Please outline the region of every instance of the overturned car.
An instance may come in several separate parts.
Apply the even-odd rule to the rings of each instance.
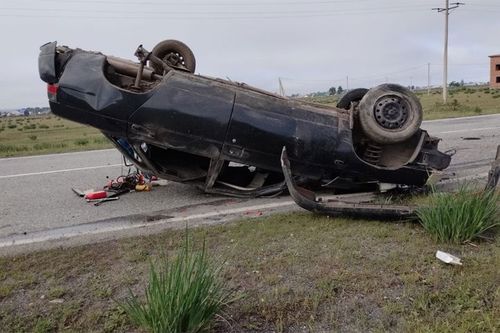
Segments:
[[[53,42],[42,45],[39,60],[40,78],[46,82],[50,106],[53,114],[100,129],[127,159],[144,171],[172,181],[196,184],[206,192],[237,196],[255,196],[276,194],[286,189],[287,183],[300,191],[291,191],[298,195],[306,190],[323,189],[342,191],[352,191],[384,183],[422,186],[434,170],[442,170],[449,165],[451,157],[437,150],[439,140],[420,128],[422,120],[422,108],[417,98],[405,88],[394,84],[386,84],[370,89],[355,89],[343,96],[335,107],[314,104],[273,94],[244,84],[195,74],[195,58],[190,49],[179,41],[169,40],[159,43],[150,53],[141,46],[136,51],[138,63],[98,53],[60,46]]]

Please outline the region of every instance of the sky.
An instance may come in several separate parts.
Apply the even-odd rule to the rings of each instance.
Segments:
[[[14,1],[0,0],[0,40],[3,47],[0,56],[0,109],[48,105],[45,85],[38,77],[37,59],[40,45],[56,40],[58,44],[96,51],[134,60],[133,52],[140,43],[150,50],[163,39],[179,39],[193,50],[197,62],[196,73],[239,81],[273,92],[278,91],[280,77],[287,94],[327,91],[332,86],[345,88],[370,87],[386,82],[420,86],[427,86],[427,69],[430,62],[431,85],[441,85],[442,79],[444,26],[444,14],[431,9],[444,6],[444,0],[179,0],[18,0]],[[500,0],[463,0],[467,2],[449,14],[449,81],[485,82],[489,80],[489,54],[500,54]]]

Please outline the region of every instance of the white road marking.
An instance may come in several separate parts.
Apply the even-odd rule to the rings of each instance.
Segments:
[[[475,119],[489,117],[500,117],[500,114],[487,114],[489,115],[470,116],[463,117],[449,118],[438,119],[430,120],[423,121],[423,123],[437,122],[447,122],[461,120]]]
[[[287,200],[287,201],[258,205],[229,209],[224,210],[177,217],[151,222],[143,222],[134,224],[126,223],[120,223],[103,227],[98,227],[96,222],[72,227],[61,228],[32,233],[35,235],[23,235],[9,236],[0,241],[0,248],[17,245],[24,245],[62,239],[66,239],[78,236],[82,236],[142,228],[150,226],[154,226],[178,222],[187,222],[191,220],[211,218],[216,217],[241,213],[249,211],[270,209],[295,205],[294,200]]]
[[[39,155],[26,156],[16,157],[0,158],[0,163],[1,161],[16,160],[28,159],[37,158],[47,158],[63,156],[70,155],[74,155],[92,153],[106,152],[109,151],[109,152],[114,151],[119,151],[115,148],[109,148],[107,149],[95,150],[81,151],[62,153],[58,153]]]
[[[484,128],[476,128],[470,129],[454,130],[450,131],[436,132],[439,134],[459,133],[462,132],[481,131],[486,130],[493,130],[497,129],[500,130],[500,127],[486,127]]]
[[[39,172],[27,173],[20,174],[6,175],[0,176],[0,179],[4,179],[29,176],[40,175],[59,173],[76,171],[89,170],[105,168],[122,166],[122,164],[110,164],[112,165],[108,165],[94,166],[77,168],[67,169],[55,170]]]

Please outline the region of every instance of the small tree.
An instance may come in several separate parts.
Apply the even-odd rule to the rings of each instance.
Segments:
[[[333,96],[334,95],[336,94],[336,89],[335,87],[331,87],[329,90],[329,95]]]
[[[343,86],[339,86],[337,89],[337,93],[340,94],[345,90],[341,87]]]

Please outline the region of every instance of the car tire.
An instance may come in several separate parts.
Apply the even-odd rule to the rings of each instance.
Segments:
[[[358,88],[350,90],[349,91],[341,96],[337,104],[337,108],[339,108],[349,110],[352,102],[359,102],[369,90],[365,88]]]
[[[359,118],[362,129],[365,135],[370,139],[377,143],[384,144],[391,144],[401,142],[410,138],[419,130],[423,117],[422,107],[417,97],[409,90],[402,86],[394,84],[383,84],[369,90],[364,96],[359,103]]]
[[[164,40],[156,45],[151,52],[155,56],[167,62],[171,66],[175,68],[182,68],[190,72],[190,73],[194,73],[196,65],[196,61],[193,53],[189,47],[181,41],[175,40]],[[164,70],[163,66],[150,60],[150,66],[154,68],[155,73],[163,74]]]

